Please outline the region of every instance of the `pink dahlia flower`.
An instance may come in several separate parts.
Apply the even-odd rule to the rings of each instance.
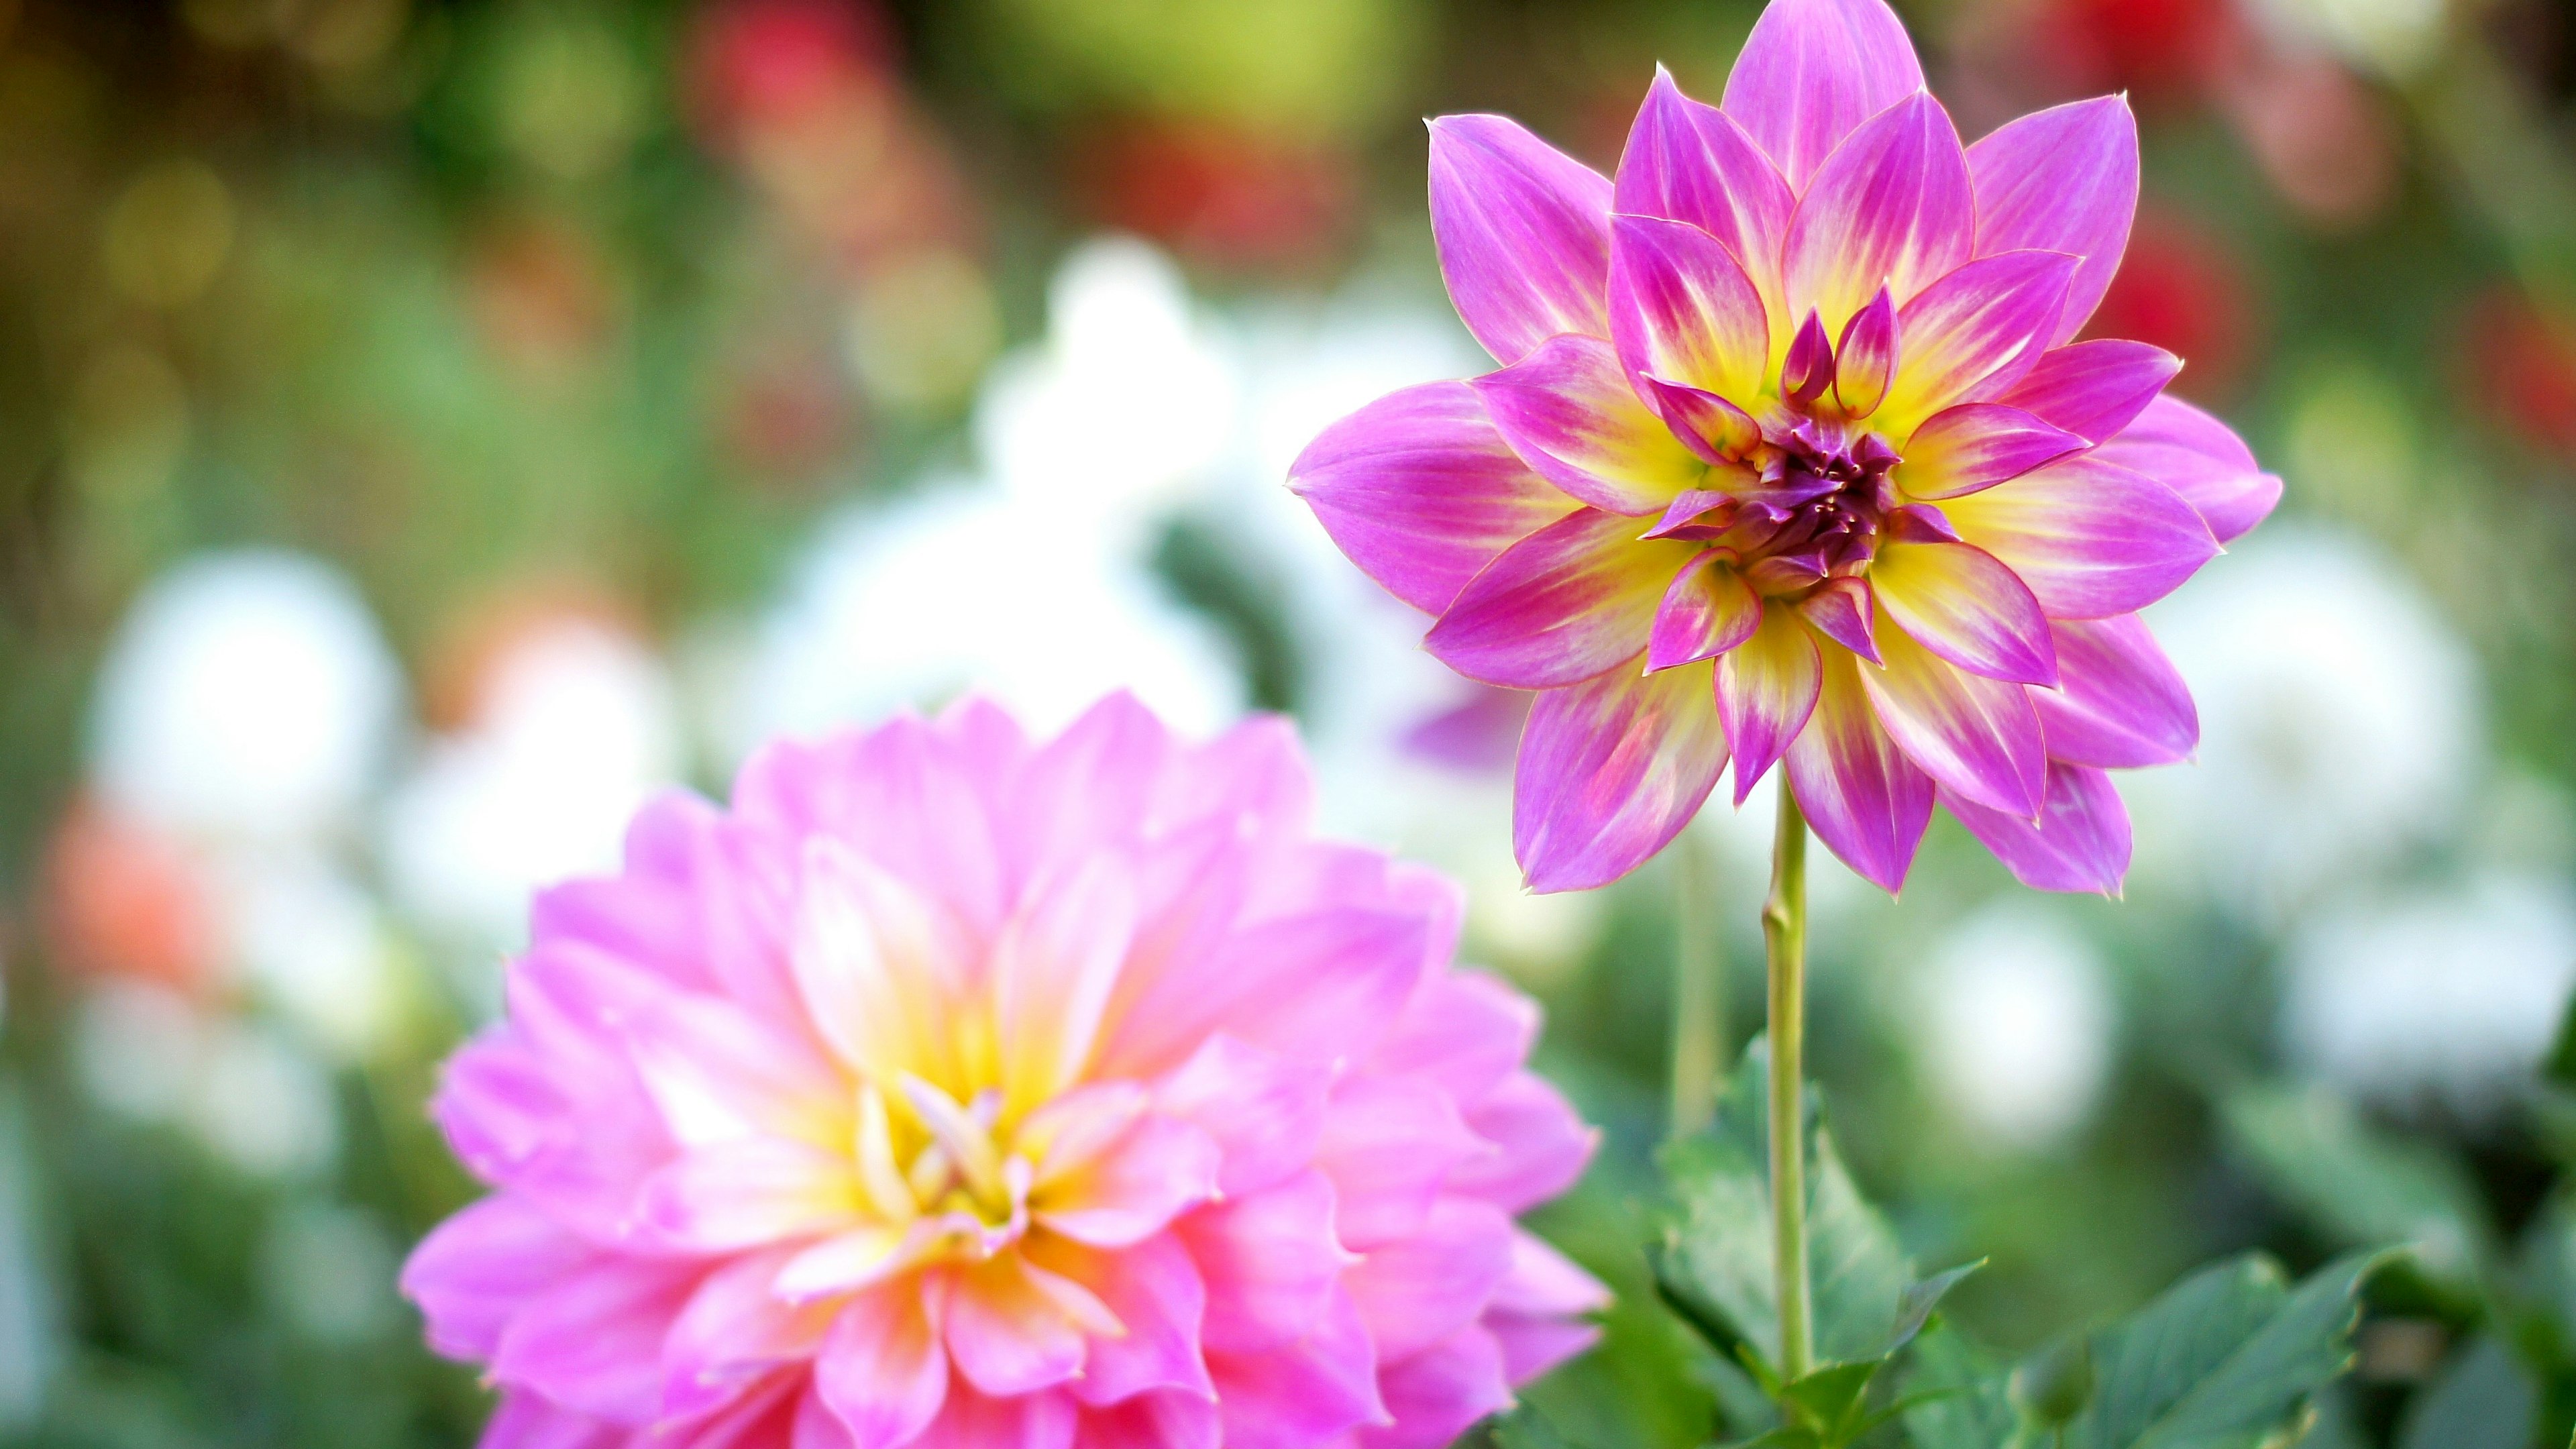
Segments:
[[[1515,846],[1534,889],[1592,887],[1625,873],[1678,832],[1733,758],[1736,803],[1777,762],[1820,838],[1863,877],[1896,890],[1937,800],[2032,886],[2115,890],[2129,857],[2127,818],[2104,770],[2179,760],[2197,741],[2190,696],[2136,615],[2269,512],[2280,488],[2224,424],[2161,392],[2181,364],[2159,348],[2121,340],[2074,341],[2117,269],[2138,192],[2134,120],[2116,97],[2025,116],[1967,148],[1930,94],[1900,23],[1880,0],[1776,0],[1755,26],[1716,109],[1657,75],[1612,181],[1497,116],[1449,116],[1431,123],[1431,214],[1440,263],[1460,317],[1504,367],[1482,377],[1391,394],[1327,430],[1294,465],[1292,480],[1345,551],[1389,590],[1437,617],[1426,646],[1462,675],[1537,695],[1517,758]]]
[[[988,704],[757,756],[725,811],[675,796],[638,816],[621,876],[562,885],[537,900],[531,948],[511,966],[507,1017],[450,1062],[435,1110],[460,1158],[497,1191],[432,1233],[403,1276],[439,1351],[483,1364],[504,1397],[483,1441],[494,1449],[1244,1449],[1437,1445],[1509,1400],[1509,1387],[1582,1348],[1601,1287],[1511,1220],[1577,1178],[1593,1140],[1560,1096],[1522,1065],[1538,1022],[1533,1004],[1498,981],[1451,966],[1460,906],[1453,886],[1418,868],[1308,836],[1309,775],[1287,726],[1258,721],[1200,747],[1177,742],[1139,704],[1112,697],[1052,741],[1033,742]]]

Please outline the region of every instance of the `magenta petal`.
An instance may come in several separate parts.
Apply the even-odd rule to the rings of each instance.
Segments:
[[[1787,758],[1788,777],[1797,802],[1817,837],[1857,874],[1892,893],[1900,890],[1930,815],[1935,793],[1933,782],[1895,744],[1880,723],[1859,678],[1869,667],[1851,656],[1827,652],[1815,716],[1793,742]]]
[[[1704,551],[1675,576],[1657,612],[1650,638],[1647,669],[1660,670],[1718,657],[1747,640],[1762,620],[1762,604],[1740,574],[1713,551]]]
[[[2125,808],[2109,776],[2102,770],[2053,761],[2048,770],[2045,807],[2040,822],[1993,810],[1942,792],[1942,804],[2025,885],[2035,889],[2117,895],[2131,856],[2131,827]]]
[[[1348,1442],[1344,1437],[1363,1425],[1386,1422],[1388,1409],[1379,1391],[1377,1367],[1365,1328],[1347,1295],[1334,1290],[1301,1336],[1275,1351],[1239,1354],[1211,1352],[1210,1369],[1216,1382],[1225,1449],[1303,1449]]]
[[[1425,1349],[1474,1322],[1506,1278],[1512,1263],[1514,1228],[1508,1215],[1488,1204],[1460,1197],[1443,1198],[1412,1234],[1369,1250],[1344,1280],[1382,1361],[1397,1359]]]
[[[2124,97],[2110,96],[2066,104],[2015,119],[1979,141],[1966,153],[1976,187],[1980,252],[2034,249],[2063,252],[2081,259],[2051,343],[2074,337],[2104,296],[2121,260],[2139,194],[2139,153],[2135,120]]]
[[[1882,663],[1874,637],[1876,612],[1872,589],[1866,578],[1848,577],[1828,580],[1795,605],[1802,617],[1829,639],[1874,665]]]
[[[1197,1126],[1216,1143],[1223,1159],[1216,1182],[1221,1192],[1234,1197],[1272,1185],[1302,1169],[1310,1159],[1321,1127],[1333,1069],[1327,1062],[1291,1060],[1222,1034],[1211,1037],[1157,1092],[1160,1110]]]
[[[1610,325],[1618,356],[1632,378],[1659,377],[1714,393],[1743,407],[1759,401],[1769,356],[1770,324],[1763,301],[1745,268],[1714,236],[1690,224],[1651,216],[1614,216],[1609,293]]]
[[[792,1237],[818,1235],[849,1222],[857,1209],[859,1188],[848,1158],[805,1143],[776,1137],[749,1137],[695,1149],[655,1174],[641,1186],[638,1214],[670,1243],[695,1251],[724,1253]]]
[[[1878,423],[1892,437],[1905,437],[1935,413],[1958,402],[1993,399],[2016,384],[2039,362],[2077,261],[2059,252],[2015,251],[1983,257],[1935,279],[1900,310],[1901,366]]]
[[[565,1407],[630,1425],[649,1422],[660,1408],[660,1354],[669,1329],[686,1304],[704,1270],[694,1264],[607,1257],[555,1281],[513,1315],[494,1352],[489,1374],[496,1381],[535,1390]]]
[[[2060,690],[2034,693],[2049,753],[2053,759],[2100,768],[2134,768],[2167,764],[2187,758],[2197,746],[2200,728],[2190,691],[2138,616],[2125,615],[2092,621],[2059,620],[2051,625],[2060,666]]]
[[[543,1285],[580,1267],[596,1250],[524,1202],[505,1194],[478,1201],[434,1229],[413,1253],[401,1272],[401,1291],[422,1310],[431,1349],[453,1359],[489,1358],[513,1312]]]
[[[2026,684],[2055,685],[2059,673],[2047,619],[2030,589],[1994,556],[1964,543],[1891,543],[1881,549],[1869,577],[1876,601],[1914,640],[1952,664],[1986,677]]]
[[[1324,1174],[1310,1171],[1275,1187],[1206,1207],[1182,1220],[1175,1228],[1207,1285],[1207,1310],[1201,1340],[1211,1354],[1264,1354],[1298,1341],[1326,1314],[1349,1258],[1333,1240],[1335,1193]]]
[[[1855,313],[1845,327],[1836,350],[1835,399],[1844,417],[1859,419],[1870,415],[1884,398],[1898,362],[1897,320],[1890,290],[1882,286],[1867,306]]]
[[[1481,1327],[1469,1327],[1434,1346],[1384,1366],[1379,1379],[1392,1425],[1366,1428],[1357,1437],[1360,1449],[1441,1449],[1481,1419],[1512,1406],[1502,1352],[1493,1335]]]
[[[1565,336],[1552,339],[1512,366],[1471,381],[1502,437],[1523,460],[1566,493],[1606,510],[1636,516],[1659,513],[1675,494],[1699,482],[1706,466],[1639,397],[1610,342],[1597,338]]]
[[[2103,459],[2099,448],[2046,466],[2011,481],[1943,505],[1964,539],[1994,555],[2023,580],[2051,618],[2099,618],[2134,612],[2169,594],[2219,550],[2200,516],[2169,488]]]
[[[1726,748],[1715,705],[1712,669],[1704,664],[1643,675],[1632,662],[1576,685],[1543,693],[1533,707],[1515,770],[1514,848],[1532,891],[1547,892],[1600,886],[1628,872],[1667,843],[1699,809],[1727,760]]]
[[[1046,1184],[1039,1200],[1031,1203],[1034,1220],[1074,1241],[1097,1247],[1124,1249],[1160,1231],[1178,1214],[1217,1195],[1222,1152],[1214,1140],[1197,1126],[1161,1115],[1148,1115],[1096,1164],[1075,1173],[1063,1184]]]
[[[1741,806],[1756,783],[1785,753],[1814,710],[1822,680],[1821,654],[1795,609],[1777,604],[1762,608],[1759,629],[1742,646],[1727,653],[1718,664],[1715,684],[1718,708],[1734,770],[1734,805]]]
[[[477,1443],[479,1449],[626,1449],[632,1435],[622,1427],[557,1406],[534,1393],[504,1390]]]
[[[1651,375],[1636,379],[1641,394],[1691,452],[1705,463],[1751,476],[1751,469],[1733,460],[1749,452],[1760,442],[1760,426],[1750,414],[1717,394]],[[1675,522],[1674,509],[1691,497],[1722,501],[1726,494],[1686,488],[1665,509],[1664,524]],[[1710,505],[1702,503],[1693,513]]]
[[[790,1304],[773,1290],[774,1280],[795,1249],[789,1248],[738,1256],[707,1276],[671,1327],[662,1348],[663,1399],[661,1410],[664,1417],[693,1417],[726,1405],[778,1364],[810,1358],[832,1326],[836,1304]]]
[[[1776,0],[1758,17],[1723,91],[1722,109],[1763,148],[1792,188],[1802,188],[1833,151],[1865,121],[1923,88],[1923,74],[1901,23],[1881,0]]]
[[[2130,425],[2182,368],[2181,358],[2148,344],[2120,339],[2095,339],[2050,350],[2000,401],[2034,414],[2054,426],[2096,442],[2111,438]]]
[[[2261,471],[2251,451],[2223,422],[2171,395],[2155,398],[2128,428],[2094,450],[2093,456],[2151,478],[2178,494],[2200,514],[2219,543],[2230,542],[2248,532],[2270,513],[2283,492],[2280,477]]]
[[[1070,1393],[1060,1388],[1036,1393],[996,1397],[980,1393],[963,1380],[953,1385],[942,1412],[907,1449],[1074,1449],[1082,1414]],[[767,1449],[763,1446],[746,1444],[723,1449]]]
[[[2039,812],[2043,796],[2046,754],[2038,718],[2025,685],[1988,678],[1954,666],[1915,643],[1905,631],[1881,629],[1879,637],[1886,668],[1860,667],[1861,682],[1882,726],[1900,749],[1933,779],[1966,799],[2030,818]]]
[[[1455,670],[1481,682],[1515,688],[1549,688],[1583,681],[1639,655],[1647,645],[1654,617],[1672,576],[1700,551],[1692,543],[1638,539],[1635,520],[1588,507],[1514,545],[1474,578],[1425,637],[1425,648]]]
[[[1494,1204],[1507,1213],[1521,1213],[1565,1192],[1579,1180],[1598,1144],[1598,1134],[1585,1126],[1559,1091],[1532,1071],[1518,1070],[1468,1111],[1468,1126],[1497,1150],[1471,1159],[1450,1173],[1445,1190]]]
[[[1434,1206],[1453,1168],[1485,1153],[1487,1147],[1467,1126],[1455,1101],[1429,1083],[1407,1077],[1354,1076],[1336,1085],[1314,1164],[1332,1180],[1336,1196],[1335,1238],[1357,1252],[1415,1231]]]
[[[1907,443],[1895,476],[1901,489],[1911,497],[1938,500],[1964,495],[2001,483],[2083,448],[2086,439],[2054,426],[2018,407],[1991,403],[1964,403],[1942,410],[1917,428]]]
[[[1692,224],[1716,238],[1744,267],[1760,292],[1774,332],[1784,336],[1789,323],[1778,274],[1781,248],[1796,195],[1766,155],[1725,112],[1683,95],[1660,65],[1630,132],[1614,182],[1614,207],[1619,212],[1663,217]]]
[[[1311,442],[1289,471],[1289,485],[1307,501],[1332,539],[1363,571],[1405,602],[1435,615],[1446,609],[1469,579],[1510,544],[1570,512],[1579,504],[1530,469],[1496,430],[1474,390],[1464,382],[1438,382],[1396,392],[1339,421]]]
[[[1438,257],[1454,306],[1471,333],[1505,365],[1517,361],[1551,336],[1568,333],[1608,336],[1605,302],[1609,262],[1610,182],[1502,116],[1457,114],[1430,122],[1430,212]]]
[[[1090,1290],[1124,1330],[1115,1336],[1093,1335],[1088,1341],[1082,1377],[1072,1388],[1086,1405],[1105,1405],[1157,1390],[1173,1389],[1204,1397],[1213,1391],[1197,1339],[1208,1296],[1199,1273],[1177,1238],[1166,1234],[1117,1253],[1083,1254],[1055,1251],[1044,1253],[1040,1265]]]
[[[1428,976],[1393,1031],[1380,1043],[1371,1063],[1381,1070],[1407,1072],[1430,1079],[1462,1103],[1477,1102],[1518,1068],[1538,1034],[1540,1014],[1536,1004],[1506,982],[1478,970],[1439,972]]]
[[[1801,196],[1784,244],[1785,290],[1793,310],[1815,309],[1832,335],[1885,285],[1901,310],[1927,285],[1970,262],[1975,232],[1974,198],[1963,150],[1946,111],[1927,93],[1917,91],[1872,118],[1823,164]],[[1904,329],[1904,348],[1910,355],[1917,346],[1911,324]]]

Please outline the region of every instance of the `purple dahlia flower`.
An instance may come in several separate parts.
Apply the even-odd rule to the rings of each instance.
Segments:
[[[1525,1063],[1538,1013],[1503,983],[1453,968],[1458,892],[1430,872],[1308,835],[1309,776],[1290,730],[1269,720],[1190,746],[1123,695],[1038,743],[988,704],[759,755],[743,770],[729,811],[673,796],[638,816],[622,875],[560,886],[538,898],[531,946],[510,968],[508,1015],[450,1062],[435,1110],[460,1158],[496,1191],[431,1234],[403,1276],[439,1351],[482,1364],[502,1395],[486,1449],[1430,1449],[1511,1400],[1508,1388],[1584,1347],[1600,1285],[1512,1222],[1580,1174],[1593,1137]]]
[[[2113,892],[2129,861],[2128,819],[2105,771],[2180,760],[2198,737],[2190,695],[2136,615],[2271,511],[2281,486],[2221,422],[2162,392],[2180,361],[2145,343],[2074,339],[2117,270],[2138,193],[2135,122],[2120,98],[2075,103],[2022,118],[1967,147],[1930,93],[1900,23],[1880,0],[1775,0],[1754,28],[1717,108],[1689,99],[1659,72],[1611,181],[1498,116],[1447,116],[1431,123],[1431,215],[1441,265],[1456,309],[1501,370],[1394,393],[1325,431],[1290,475],[1344,551],[1394,594],[1438,616],[1426,646],[1464,676],[1536,694],[1516,767],[1516,849],[1534,889],[1594,887],[1629,871],[1682,828],[1733,760],[1736,803],[1777,763],[1814,831],[1858,874],[1895,891],[1938,800],[2028,885]]]

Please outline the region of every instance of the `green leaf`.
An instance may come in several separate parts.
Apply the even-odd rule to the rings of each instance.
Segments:
[[[1889,1353],[1902,1349],[1922,1331],[1940,1302],[1951,1289],[1984,1266],[1987,1260],[1979,1259],[1910,1284],[1900,1298],[1898,1319]]]
[[[1573,1449],[1572,1445],[1547,1417],[1525,1404],[1486,1425],[1486,1433],[1497,1449]]]
[[[2527,1449],[2539,1426],[2540,1394],[2527,1369],[2503,1343],[2492,1337],[2480,1336],[2451,1361],[2442,1374],[2409,1405],[2395,1442],[2399,1449]]]
[[[2009,1394],[2010,1366],[1948,1326],[1935,1324],[1914,1341],[1901,1416],[1908,1436],[1917,1449],[1999,1449],[2010,1442],[2022,1419]]]
[[[2064,1435],[2068,1449],[2258,1449],[2298,1423],[2307,1398],[2342,1372],[2350,1361],[2349,1332],[2357,1315],[2356,1291],[2390,1255],[2375,1251],[2341,1258],[2293,1289],[2268,1259],[2249,1255],[2197,1273],[2131,1318],[2094,1336],[2095,1392]]]
[[[2222,1107],[2231,1137],[2270,1189],[2343,1247],[2404,1241],[2414,1245],[2413,1265],[2438,1288],[2465,1305],[2474,1291],[2478,1263],[2492,1251],[2493,1236],[2473,1184],[2460,1164],[2430,1147],[2400,1139],[2366,1122],[2347,1101],[2320,1087],[2296,1088],[2268,1085],[2237,1090]]]
[[[1845,1443],[1857,1433],[1863,1416],[1863,1405],[1871,1383],[1883,1363],[1879,1359],[1861,1362],[1830,1364],[1785,1387],[1783,1395],[1829,1445]]]

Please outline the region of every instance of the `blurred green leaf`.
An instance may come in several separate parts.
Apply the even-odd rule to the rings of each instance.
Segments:
[[[2523,1449],[2533,1441],[2538,1426],[2539,1392],[2523,1365],[2503,1342],[2481,1335],[2454,1357],[2442,1374],[2413,1401],[2400,1424],[2396,1449]]]
[[[1902,1417],[1906,1433],[1917,1449],[1996,1449],[2011,1442],[2022,1418],[2009,1397],[2010,1366],[2006,1361],[1970,1341],[1956,1330],[1937,1324],[1921,1334],[1914,1343]]]
[[[2480,1265],[2491,1253],[2493,1237],[2472,1181],[2459,1163],[2431,1148],[2397,1138],[2365,1121],[2349,1102],[2321,1087],[2260,1086],[2243,1088],[2228,1096],[2222,1107],[2231,1137],[2270,1189],[2341,1247],[2398,1242],[2414,1245],[2411,1263],[2439,1290],[2462,1302],[2475,1292]]]

